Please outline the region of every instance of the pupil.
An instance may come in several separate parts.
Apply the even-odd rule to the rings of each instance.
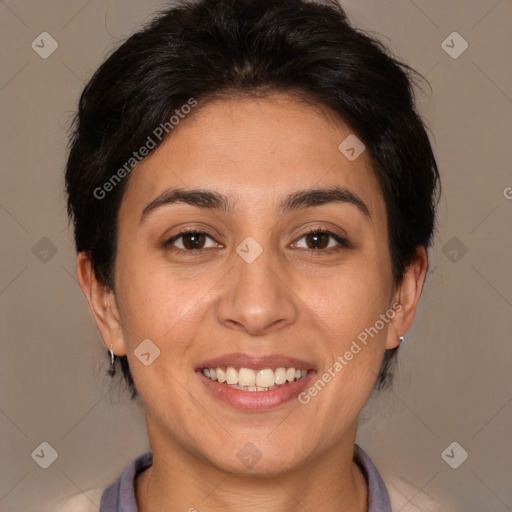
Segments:
[[[313,241],[314,247],[312,248],[316,249],[321,248],[325,248],[326,244],[322,242],[322,236],[325,242],[326,237],[324,233],[314,233],[309,235]]]
[[[185,241],[184,245],[189,249],[197,249],[200,244],[200,238],[202,235],[198,233],[188,233],[185,237]]]

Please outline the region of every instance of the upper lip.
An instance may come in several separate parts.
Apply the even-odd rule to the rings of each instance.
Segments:
[[[293,357],[280,354],[258,355],[252,355],[245,353],[231,353],[221,355],[204,361],[199,364],[197,370],[205,368],[228,367],[258,369],[285,367],[289,368],[292,367],[296,369],[305,369],[309,370],[314,368],[312,363]]]

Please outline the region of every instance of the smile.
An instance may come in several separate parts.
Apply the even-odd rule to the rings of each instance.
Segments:
[[[294,381],[298,381],[304,378],[308,374],[308,370],[304,369],[297,369],[293,367],[279,367],[274,369],[270,368],[254,369],[242,367],[241,368],[229,367],[217,367],[215,368],[204,368],[200,371],[210,380],[215,381],[235,389],[252,392],[270,391]]]

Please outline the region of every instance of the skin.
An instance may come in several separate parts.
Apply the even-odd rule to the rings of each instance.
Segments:
[[[116,355],[127,355],[136,386],[145,405],[149,440],[154,458],[153,465],[136,479],[136,496],[140,512],[196,509],[200,511],[291,511],[296,509],[335,511],[367,511],[367,484],[362,472],[352,460],[358,417],[374,386],[385,348],[398,346],[398,336],[405,335],[414,318],[428,263],[423,247],[398,286],[392,280],[385,203],[365,151],[352,163],[337,148],[350,133],[350,128],[312,106],[281,93],[261,99],[243,98],[217,100],[200,106],[174,129],[171,136],[133,170],[119,213],[118,253],[115,265],[115,293],[98,283],[86,254],[77,255],[77,275],[107,349],[113,345]],[[320,376],[351,344],[364,329],[372,325],[397,302],[403,307],[324,389],[305,406],[294,399],[267,412],[242,411],[212,398],[194,371],[200,361],[229,352],[280,353],[312,362]],[[154,210],[141,222],[141,213],[148,204],[170,187],[199,188],[226,194],[234,204],[230,214],[177,202]],[[352,204],[336,202],[278,214],[277,207],[283,197],[295,191],[336,185],[347,188],[367,205],[369,217]],[[206,233],[197,256],[180,255],[162,244],[190,226]],[[133,355],[137,346],[147,337],[160,348],[160,356],[147,367]],[[254,238],[264,250],[256,260],[248,264],[235,250],[248,235]],[[244,466],[236,454],[249,441],[261,452],[261,459],[251,468]],[[346,248],[332,238],[316,240],[302,234],[309,228],[324,228],[350,241]],[[190,239],[178,238],[173,248],[191,247]]]

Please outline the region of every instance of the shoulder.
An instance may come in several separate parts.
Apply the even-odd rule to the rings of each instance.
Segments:
[[[97,488],[93,488],[75,495],[70,496],[60,499],[56,506],[55,512],[98,512],[102,494],[104,489],[99,487]]]
[[[368,455],[356,443],[355,448],[355,459],[364,465],[369,485],[369,489],[370,499],[374,501],[382,500],[387,503],[385,510],[409,512],[464,512],[454,504],[448,502],[446,498],[432,494],[427,490],[419,489],[414,485],[403,478],[392,472],[379,472]],[[383,498],[387,494],[389,501]]]
[[[99,512],[100,504],[104,494],[104,508],[110,510],[117,510],[117,506],[113,507],[112,503],[116,504],[120,496],[131,507],[130,510],[136,510],[136,506],[134,500],[134,483],[137,475],[152,465],[152,452],[148,451],[133,458],[124,469],[120,477],[106,488],[98,487],[92,488],[80,493],[60,499],[51,512]]]

